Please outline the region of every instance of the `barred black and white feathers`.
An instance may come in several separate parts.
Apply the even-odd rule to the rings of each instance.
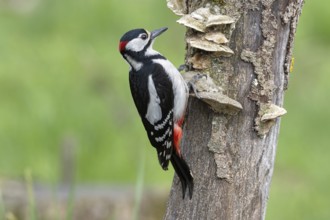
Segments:
[[[156,148],[160,164],[165,171],[167,169],[172,152],[173,128],[173,100],[172,83],[165,74],[160,74],[158,69],[163,67],[156,65],[150,65],[148,66],[144,66],[145,69],[138,74],[132,71],[130,71],[129,77],[131,92],[133,99],[138,111],[147,133],[149,139],[152,145]],[[142,75],[146,74],[146,76]]]
[[[169,160],[171,161],[174,168],[181,181],[183,194],[183,198],[187,187],[188,187],[190,197],[192,196],[193,186],[193,178],[189,167],[181,155],[179,143],[182,135],[182,130],[181,128],[188,100],[188,89],[186,84],[181,75],[171,62],[156,51],[152,49],[152,45],[155,38],[168,29],[166,28],[161,28],[150,33],[143,29],[137,29],[127,32],[121,39],[119,45],[119,49],[123,57],[130,64],[129,78],[131,93],[136,106],[152,146],[156,148],[158,159],[161,166],[164,170],[168,169]]]

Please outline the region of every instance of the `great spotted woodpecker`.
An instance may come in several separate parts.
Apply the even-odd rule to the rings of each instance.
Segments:
[[[119,47],[119,51],[130,66],[129,77],[130,88],[133,99],[146,131],[151,145],[156,148],[159,162],[164,171],[168,169],[169,162],[170,160],[181,182],[182,185],[183,199],[187,188],[191,199],[193,191],[193,177],[189,168],[180,151],[180,142],[182,135],[182,126],[186,109],[188,97],[188,87],[181,75],[174,65],[158,52],[152,48],[155,38],[167,30],[167,28],[162,28],[149,32],[144,29],[134,29],[124,34],[120,40]]]

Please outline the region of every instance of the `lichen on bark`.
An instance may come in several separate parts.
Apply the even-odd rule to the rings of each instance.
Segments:
[[[262,21],[260,25],[262,33],[264,40],[262,44],[256,52],[251,51],[248,49],[243,50],[241,54],[241,59],[252,64],[254,68],[254,72],[256,76],[256,80],[252,83],[249,98],[257,102],[258,109],[259,107],[258,113],[255,119],[255,128],[257,132],[260,136],[264,135],[268,133],[271,127],[269,123],[266,123],[261,120],[262,112],[267,104],[272,103],[273,95],[275,88],[274,76],[273,61],[274,52],[276,44],[276,37],[275,33],[278,27],[275,16],[272,11],[272,5],[275,0],[262,0],[261,3],[264,8],[261,19]]]
[[[208,143],[208,147],[210,151],[214,153],[214,159],[217,167],[216,172],[217,177],[221,179],[223,179],[229,182],[231,182],[233,176],[231,167],[232,163],[231,157],[229,153],[228,154],[227,141],[227,130],[226,125],[228,121],[227,117],[229,117],[230,116],[221,115],[217,115],[213,118],[212,125],[212,131],[210,140]]]
[[[299,18],[301,13],[302,6],[304,2],[304,0],[293,0],[288,6],[285,11],[281,16],[282,20],[283,23],[290,26],[289,41],[288,39],[287,48],[287,52],[285,58],[284,68],[285,78],[285,83],[284,87],[285,91],[288,88],[289,74],[292,71],[293,61],[292,53],[293,55],[294,38],[296,31],[298,23]]]

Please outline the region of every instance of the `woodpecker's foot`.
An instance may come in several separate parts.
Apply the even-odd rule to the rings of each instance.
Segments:
[[[189,82],[187,83],[189,90],[189,92],[192,93],[192,91],[199,100],[201,98],[198,93],[197,89],[194,83],[193,82]]]
[[[207,74],[197,73],[198,74],[194,75],[192,79],[187,83],[189,88],[189,91],[194,93],[197,98],[199,99],[201,98],[198,93],[199,93],[196,85],[197,81],[198,81],[204,77],[207,78],[208,76]]]
[[[187,69],[187,65],[185,64],[183,64],[179,66],[178,69],[179,72],[186,71]]]
[[[207,74],[199,73],[198,73],[194,75],[193,80],[196,81],[197,81],[204,77],[206,78],[209,76]]]

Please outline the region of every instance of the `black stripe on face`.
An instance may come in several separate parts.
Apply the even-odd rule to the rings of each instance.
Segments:
[[[149,38],[148,36],[148,42],[145,47],[144,47],[142,51],[145,52],[151,45],[153,41],[150,37],[150,33],[148,33]]]

